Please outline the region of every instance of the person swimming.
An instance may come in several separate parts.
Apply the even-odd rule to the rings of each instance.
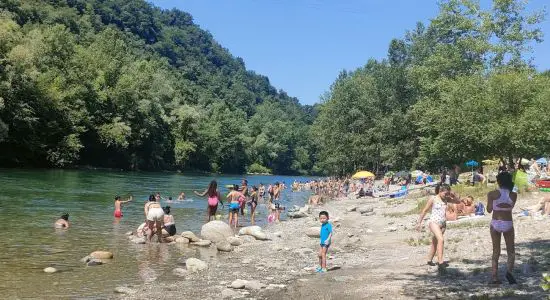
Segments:
[[[59,219],[54,223],[54,227],[57,228],[69,228],[70,226],[70,224],[68,220],[69,218],[69,214],[67,213],[63,213],[65,214],[61,215],[60,219]]]

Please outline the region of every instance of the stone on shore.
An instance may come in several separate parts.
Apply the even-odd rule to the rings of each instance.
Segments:
[[[246,280],[236,279],[238,280],[234,280],[231,284],[231,288],[236,289],[241,289],[245,288],[245,286],[247,282]]]
[[[357,210],[357,206],[351,206],[347,208],[346,211],[348,212],[352,212]]]
[[[57,269],[53,267],[47,267],[42,270],[46,273],[53,273],[57,272]]]
[[[305,232],[307,236],[315,238],[319,238],[320,236],[320,227],[308,227]]]
[[[189,241],[193,242],[197,242],[201,240],[201,239],[196,236],[193,232],[189,231],[186,231],[181,233],[181,237],[187,238]]]
[[[202,247],[206,247],[210,246],[212,242],[209,240],[198,240],[200,241],[192,242],[191,241],[191,245],[199,246]]]
[[[174,269],[173,269],[172,273],[177,276],[179,277],[183,277],[187,275],[188,274],[188,270],[187,270],[183,268],[176,268]]]
[[[179,238],[176,236],[169,236],[165,238],[165,241],[168,243],[175,242],[176,238]]]
[[[130,295],[136,294],[138,292],[134,289],[132,289],[127,287],[119,286],[114,289],[115,293]]]
[[[92,258],[101,259],[112,259],[113,257],[113,253],[108,251],[95,251],[88,255]]]
[[[181,244],[187,244],[191,241],[185,237],[183,237],[179,236],[181,237],[176,237],[175,242]]]
[[[265,287],[265,284],[262,283],[256,280],[245,281],[245,289],[252,290],[259,290]]]
[[[252,236],[258,240],[266,240],[268,239],[267,236],[262,230],[260,226],[248,226],[241,229],[240,228],[239,235],[247,235]]]
[[[356,209],[362,214],[370,213],[374,211],[374,208],[371,206],[363,206]]]
[[[217,242],[216,245],[218,251],[229,252],[233,251],[233,246],[227,241],[219,241],[221,242]]]
[[[230,226],[226,223],[222,221],[215,220],[207,223],[202,226],[201,231],[201,236],[205,239],[207,239],[215,243],[222,241],[226,241],[227,238],[234,235],[233,231]]]
[[[226,239],[228,240],[227,241],[233,246],[239,246],[243,244],[243,240],[241,238],[237,237],[230,237]]]
[[[203,261],[196,258],[188,258],[185,263],[186,263],[186,267],[189,272],[193,273],[203,271],[207,269],[208,267],[207,263]]]

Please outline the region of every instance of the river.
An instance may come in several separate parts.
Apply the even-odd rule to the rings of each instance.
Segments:
[[[149,194],[159,191],[164,198],[170,196],[175,199],[182,190],[187,196],[186,201],[169,204],[179,232],[190,230],[198,234],[205,220],[206,199],[195,196],[193,190],[203,191],[212,179],[216,179],[221,187],[227,184],[239,184],[243,176],[202,175],[166,173],[127,172],[64,170],[22,170],[0,169],[0,214],[4,228],[2,232],[3,240],[0,247],[0,291],[3,299],[44,298],[96,299],[112,296],[114,287],[121,285],[139,284],[161,280],[174,280],[171,270],[177,265],[178,258],[185,256],[207,257],[216,253],[209,250],[177,247],[173,245],[134,245],[127,240],[125,233],[135,229],[143,220],[143,205]],[[115,259],[101,266],[88,267],[79,260],[95,250],[107,250],[114,253]],[[289,186],[295,180],[308,180],[308,177],[268,176],[246,176],[250,186],[262,183],[267,184],[283,180]],[[118,220],[113,217],[113,203],[115,194],[125,197],[130,194],[134,195],[134,201],[123,208],[124,217]],[[303,203],[308,196],[306,192],[294,193],[288,188],[283,194],[283,204],[288,207]],[[71,229],[65,230],[54,229],[53,224],[64,211],[70,214]],[[259,225],[266,226],[266,211],[263,205],[259,205],[257,220]],[[49,274],[44,273],[43,269],[50,266],[57,268],[60,272]],[[222,217],[226,221],[226,209]],[[244,224],[249,224],[247,215]]]

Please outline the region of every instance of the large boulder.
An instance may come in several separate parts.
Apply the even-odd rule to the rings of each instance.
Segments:
[[[241,228],[239,232],[239,235],[247,235],[252,236],[258,240],[266,240],[268,239],[267,235],[263,232],[260,226],[246,226],[248,227]]]
[[[92,258],[101,259],[112,259],[113,257],[113,253],[108,251],[95,251],[88,255]]]
[[[306,229],[305,234],[310,237],[319,238],[320,236],[320,227],[310,227]]]
[[[188,258],[186,261],[186,267],[188,271],[192,273],[197,272],[203,271],[207,269],[208,267],[207,263],[203,261],[196,258]]]
[[[199,239],[193,232],[189,231],[186,231],[181,233],[181,237],[187,238],[188,240],[192,242],[196,242],[200,241],[200,237]]]
[[[201,231],[201,236],[204,238],[216,243],[220,241],[226,241],[227,237],[234,236],[234,233],[230,226],[226,223],[222,221],[215,220],[207,223],[202,226]]]

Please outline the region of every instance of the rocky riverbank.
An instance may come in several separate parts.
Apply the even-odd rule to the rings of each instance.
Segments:
[[[208,246],[198,247],[188,244],[193,238],[187,233],[186,241],[174,241],[174,245],[143,245],[143,247],[181,247],[184,253],[171,274],[172,281],[150,283],[139,286],[118,287],[113,297],[133,299],[218,299],[222,298],[275,299],[416,299],[434,299],[442,297],[457,299],[482,297],[544,299],[549,296],[539,286],[542,272],[550,270],[550,218],[536,219],[518,216],[519,208],[515,210],[516,246],[516,274],[519,284],[514,286],[504,283],[499,286],[489,286],[491,246],[488,225],[490,216],[459,221],[448,225],[446,234],[445,259],[450,262],[446,272],[439,273],[436,267],[427,266],[425,257],[428,249],[429,233],[415,231],[417,199],[340,199],[312,209],[302,208],[298,218],[267,226],[262,231],[255,228],[241,229],[241,236],[228,238],[223,235],[216,237],[203,231],[200,238],[219,239]],[[317,274],[312,271],[317,262],[318,238],[315,233],[319,225],[317,218],[319,210],[328,210],[334,225],[333,245],[329,251],[329,273]],[[543,194],[532,193],[520,196],[518,207],[524,207],[537,201]],[[501,271],[505,269],[506,252],[503,244]],[[262,232],[260,238],[253,236],[252,231]]]

